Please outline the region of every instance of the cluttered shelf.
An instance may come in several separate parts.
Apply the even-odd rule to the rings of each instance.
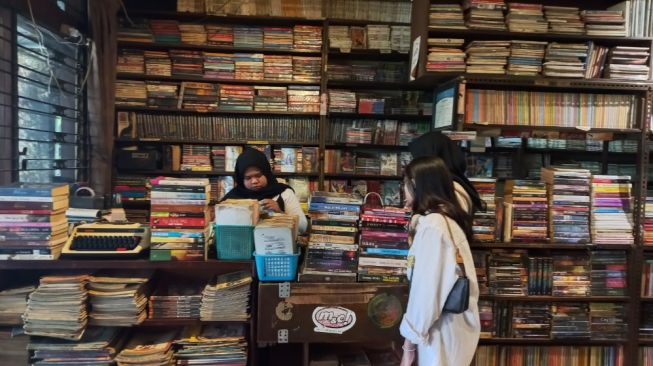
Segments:
[[[264,48],[241,47],[221,45],[200,44],[178,43],[136,42],[132,41],[118,41],[118,48],[123,48],[145,50],[168,50],[173,49],[194,50],[220,52],[247,52],[258,53],[277,54],[290,55],[313,56],[320,56],[321,52],[312,50],[294,49]]]
[[[282,85],[280,86],[291,85],[319,86],[320,82],[312,82],[276,80],[257,79],[253,80],[245,79],[222,79],[202,77],[184,76],[163,76],[142,74],[130,73],[118,73],[117,78],[121,80],[148,81],[158,81],[165,82],[169,81],[182,82],[210,82],[226,84],[260,85]]]
[[[650,46],[653,37],[631,37],[609,36],[596,36],[584,34],[572,34],[545,32],[513,32],[501,30],[477,29],[430,28],[428,31],[430,36],[445,38],[463,38],[473,40],[518,40],[541,41],[589,42],[596,42],[601,44],[616,45],[639,45]]]
[[[280,141],[263,141],[255,140],[257,141],[227,140],[221,140],[217,141],[213,140],[195,140],[156,138],[128,138],[122,137],[114,139],[115,143],[127,144],[140,143],[163,144],[177,144],[200,145],[240,145],[238,146],[247,145],[262,145],[285,146],[320,146],[317,142]]]
[[[66,270],[75,269],[143,269],[167,269],[190,270],[196,270],[200,271],[218,268],[225,270],[234,271],[245,269],[253,269],[253,261],[247,260],[230,261],[226,260],[184,261],[152,261],[145,259],[121,259],[111,260],[69,259],[61,259],[57,260],[8,260],[0,261],[0,270],[55,270],[62,269]]]
[[[285,116],[283,115],[292,116],[319,116],[319,112],[304,112],[282,111],[257,111],[253,110],[233,111],[220,110],[206,111],[187,109],[151,107],[141,106],[116,105],[116,110],[121,111],[143,112],[167,114],[191,114],[214,115],[270,115]]]
[[[490,249],[494,248],[499,249],[551,249],[578,250],[601,249],[632,250],[635,246],[626,244],[595,244],[591,243],[587,244],[550,243],[521,243],[511,242],[505,243],[501,242],[493,243],[475,243],[470,243],[471,249]]]

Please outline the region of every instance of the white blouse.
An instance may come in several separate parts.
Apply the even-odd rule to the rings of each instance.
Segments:
[[[480,322],[478,308],[479,291],[475,269],[469,245],[461,228],[453,220],[448,219],[455,242],[450,237],[444,216],[440,214],[430,214],[417,219],[416,231],[408,257],[408,273],[411,283],[408,305],[400,327],[401,335],[418,346],[418,366],[467,366],[472,362],[480,335]],[[462,273],[456,262],[456,246],[457,245],[464,262],[467,276],[470,281],[470,298],[468,310],[461,314],[442,313],[442,309],[451,290],[458,277]]]

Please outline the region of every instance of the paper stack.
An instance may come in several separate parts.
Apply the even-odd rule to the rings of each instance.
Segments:
[[[121,272],[119,276],[114,273],[99,273],[91,276],[88,284],[90,308],[90,324],[102,326],[129,326],[141,323],[147,316],[146,308],[147,302],[148,282],[152,274],[148,272],[136,273]]]
[[[250,316],[248,309],[250,297],[252,278],[251,273],[244,271],[231,273],[217,276],[213,283],[206,285],[202,293],[200,309],[200,319],[203,321],[246,321]]]
[[[166,365],[170,365],[173,359],[173,353],[172,344],[178,335],[179,330],[166,330],[164,331],[156,329],[140,329],[133,334],[123,350],[118,355],[116,359],[118,366],[133,366]]]
[[[634,244],[633,227],[631,187],[631,176],[595,175],[592,179],[592,200],[591,223],[592,242],[596,244]]]

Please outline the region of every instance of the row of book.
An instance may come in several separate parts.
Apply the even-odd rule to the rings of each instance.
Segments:
[[[431,115],[432,103],[423,101],[429,95],[426,93],[412,91],[390,92],[367,92],[336,89],[329,89],[328,94],[329,100],[328,111],[338,113],[351,113],[392,114]]]
[[[261,86],[218,84],[198,82],[190,82],[172,83],[117,80],[116,85],[116,106],[145,107],[172,109],[181,109],[202,112],[222,111],[229,112],[249,111],[270,112],[287,112],[318,113],[320,109],[320,93],[319,86]]]
[[[393,82],[405,82],[407,73],[407,64],[404,62],[380,61],[371,61],[359,60],[351,61],[338,60],[334,61],[330,61],[327,66],[327,74],[329,80],[340,81],[360,81]]]
[[[540,92],[467,89],[465,97],[465,124],[491,124],[511,126],[542,126],[620,129],[636,128],[637,101],[635,97],[631,95]]]
[[[495,249],[491,250],[472,250],[481,294],[508,296],[540,295],[562,297],[570,296],[574,297],[597,296],[625,296],[627,287],[627,257],[625,251],[594,251],[590,253],[580,253],[560,252],[549,255],[537,255],[524,250],[510,250]]]
[[[494,345],[480,345],[477,349],[475,359],[471,365],[476,366],[524,365],[553,365],[566,364],[596,366],[615,365],[623,365],[624,355],[623,347],[619,346],[584,346],[578,345],[544,346],[539,345],[533,346],[520,346],[512,345],[508,346]]]
[[[397,176],[402,174],[404,167],[412,160],[412,155],[408,152],[397,153],[393,152],[382,152],[356,151],[332,149],[326,149],[324,157],[325,174],[352,174],[376,176]]]
[[[628,28],[627,21],[630,16],[630,6],[616,5],[608,10],[581,10],[577,7],[561,6],[547,6],[540,4],[531,4],[499,1],[469,0],[459,4],[431,4],[429,16],[429,28],[434,29],[471,29],[501,31],[539,33],[562,33],[625,37],[633,30]]]
[[[340,143],[351,144],[369,144],[395,146],[406,146],[414,139],[429,131],[430,127],[428,122],[390,120],[391,119],[346,119],[334,118],[329,121],[330,127],[327,132],[326,141],[332,144]]]
[[[313,83],[319,83],[321,76],[321,58],[317,57],[282,55],[274,55],[259,53],[222,53],[201,51],[181,50],[158,51],[121,49],[118,51],[117,72],[141,75],[169,77],[173,76],[225,80],[262,80]]]
[[[118,41],[149,43],[189,44],[232,47],[237,48],[258,48],[274,50],[285,50],[320,51],[322,44],[322,27],[311,25],[296,25],[292,27],[276,26],[265,26],[235,25],[226,23],[220,24],[209,24],[185,23],[174,20],[137,19],[138,23],[132,24],[126,19],[121,19],[121,25],[118,31]]]
[[[383,202],[385,206],[401,207],[403,200],[403,191],[401,187],[401,182],[396,180],[359,179],[324,179],[324,186],[326,191],[336,193],[348,193],[360,198],[364,197],[369,193],[379,193],[383,198]]]
[[[650,56],[650,49],[646,47],[620,46],[610,47],[589,43],[566,43],[516,40],[506,41],[471,41],[463,48],[466,39],[428,38],[429,50],[426,67],[427,71],[440,72],[455,72],[473,74],[490,74],[524,76],[536,76],[541,75],[549,77],[594,79],[598,78],[636,80],[644,81],[650,79],[650,70],[648,63]]]
[[[481,321],[481,338],[543,339],[582,339],[603,340],[626,339],[628,331],[627,312],[627,305],[622,303],[554,303],[497,301],[479,300],[479,310]]]
[[[410,49],[410,26],[401,26],[377,25],[372,24],[365,26],[352,26],[330,25],[328,29],[329,48],[338,49],[342,52],[350,52],[351,50],[364,49],[379,50],[383,52],[392,52],[407,53]]]

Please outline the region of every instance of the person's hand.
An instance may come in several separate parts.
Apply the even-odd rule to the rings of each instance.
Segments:
[[[261,205],[265,210],[272,211],[276,213],[280,213],[282,212],[277,202],[277,201],[270,199],[264,199],[260,201],[259,201]]]
[[[414,351],[404,351],[402,357],[401,361],[400,366],[411,366],[414,364],[415,360],[416,350],[412,350]]]

